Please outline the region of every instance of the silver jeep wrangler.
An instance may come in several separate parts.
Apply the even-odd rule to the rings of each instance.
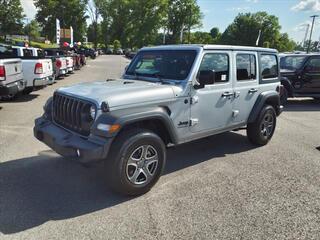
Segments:
[[[279,99],[280,88],[278,55],[276,50],[251,47],[204,45],[178,45],[142,48],[131,62],[121,79],[95,82],[88,82],[58,89],[45,105],[43,116],[35,120],[34,136],[63,156],[73,158],[83,163],[105,160],[108,182],[113,189],[124,194],[135,195],[146,193],[157,182],[165,166],[166,156],[166,147],[181,144],[212,135],[245,127],[250,141],[257,145],[266,145],[273,135],[276,125],[276,118],[282,111]]]

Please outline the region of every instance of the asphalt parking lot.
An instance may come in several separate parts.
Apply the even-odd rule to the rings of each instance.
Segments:
[[[249,143],[244,131],[226,133],[183,145],[169,150],[166,170],[161,179],[149,193],[135,198],[122,197],[113,193],[106,187],[104,172],[100,165],[84,167],[61,157],[33,137],[32,130],[34,119],[42,114],[42,107],[47,99],[57,87],[85,81],[102,80],[119,76],[129,61],[121,56],[101,56],[91,61],[81,70],[53,85],[20,98],[12,102],[0,102],[0,239],[320,239],[320,151],[316,148],[320,146],[320,103],[311,99],[290,100],[285,112],[279,117],[276,132],[271,142],[266,147],[256,148]]]

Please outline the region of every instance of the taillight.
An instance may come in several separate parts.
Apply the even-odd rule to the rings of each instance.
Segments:
[[[42,63],[36,63],[34,71],[35,74],[42,74],[43,72],[43,67]]]
[[[0,66],[0,81],[4,81],[6,79],[6,75],[5,66]]]
[[[62,67],[62,63],[61,60],[56,60],[56,66],[57,68],[61,68]]]

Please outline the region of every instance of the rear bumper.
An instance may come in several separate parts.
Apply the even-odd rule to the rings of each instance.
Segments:
[[[74,71],[74,67],[68,67],[67,70],[67,72],[73,72]]]
[[[64,129],[54,124],[50,121],[45,119],[43,116],[35,120],[34,132],[34,136],[39,140],[44,143],[55,151],[59,154],[65,157],[68,157],[76,161],[83,163],[96,162],[105,159],[107,156],[112,142],[112,138],[102,138],[87,139],[83,138]]]
[[[49,83],[49,75],[48,77],[40,78],[38,78],[34,79],[33,84],[34,87],[45,86]]]
[[[57,73],[58,76],[65,75],[67,73],[67,69],[59,69]]]
[[[24,80],[20,80],[3,86],[0,86],[0,96],[14,95],[21,91],[25,89],[26,85],[26,82]]]

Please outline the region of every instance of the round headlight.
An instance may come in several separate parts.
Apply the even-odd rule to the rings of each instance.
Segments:
[[[90,115],[93,120],[95,119],[96,115],[96,108],[93,106],[91,106],[90,109]]]

